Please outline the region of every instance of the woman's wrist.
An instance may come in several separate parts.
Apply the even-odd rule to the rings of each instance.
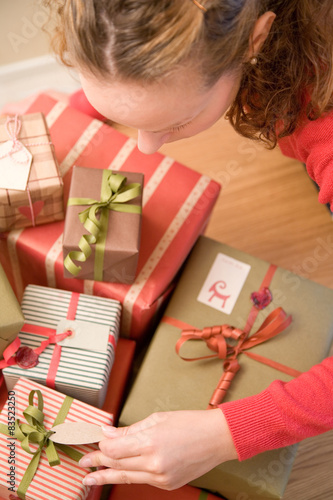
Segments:
[[[208,424],[215,433],[215,443],[217,456],[220,463],[230,460],[237,459],[238,457],[237,451],[234,443],[232,437],[227,421],[221,409],[217,408],[218,409],[206,410],[209,414]]]

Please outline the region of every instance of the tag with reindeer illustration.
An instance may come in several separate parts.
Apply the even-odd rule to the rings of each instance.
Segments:
[[[231,314],[250,270],[251,266],[245,263],[221,253],[218,253],[216,258],[199,293],[197,300],[209,306],[227,314]]]

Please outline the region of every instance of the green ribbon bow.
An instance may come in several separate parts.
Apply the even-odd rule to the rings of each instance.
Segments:
[[[89,234],[82,236],[78,244],[80,251],[70,251],[64,261],[64,266],[72,275],[77,276],[82,268],[72,261],[85,262],[93,252],[90,245],[95,244],[94,280],[102,281],[103,275],[103,264],[108,225],[109,210],[131,213],[141,213],[141,206],[132,205],[126,203],[141,194],[141,185],[137,183],[126,184],[127,178],[119,173],[115,174],[108,170],[103,170],[102,184],[101,189],[101,201],[88,198],[70,198],[68,201],[68,206],[79,205],[89,205],[87,209],[79,213],[79,217],[80,221]]]
[[[33,456],[22,478],[17,490],[17,495],[21,500],[25,500],[27,490],[34,477],[37,470],[43,449],[45,448],[46,455],[50,466],[52,467],[60,464],[60,459],[57,452],[56,447],[60,449],[76,462],[84,455],[69,446],[54,443],[49,438],[53,433],[53,431],[47,430],[43,424],[44,417],[43,410],[44,403],[42,394],[40,390],[32,390],[29,395],[29,405],[23,413],[27,423],[20,424],[18,418],[15,422],[15,428],[14,432],[8,430],[8,426],[4,424],[0,424],[0,432],[13,438],[17,438],[21,443],[22,449]],[[74,398],[66,396],[52,427],[64,422]],[[38,407],[34,406],[33,401],[35,392],[38,397]],[[34,443],[38,445],[38,449],[30,450],[30,443]]]

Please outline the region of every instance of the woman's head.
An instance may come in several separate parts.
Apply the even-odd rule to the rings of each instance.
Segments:
[[[67,0],[60,2],[61,23],[58,27],[58,50],[63,60],[70,64],[99,76],[134,82],[153,83],[185,66],[189,70],[195,70],[202,78],[204,85],[211,86],[224,74],[240,68],[245,61],[249,59],[249,40],[260,11],[261,0],[202,0],[206,12],[199,8],[190,0]]]
[[[274,146],[278,138],[291,133],[305,115],[313,119],[333,107],[333,29],[333,0],[200,0],[201,9],[191,0],[43,0],[53,9],[57,6],[58,20],[53,46],[64,62],[77,68],[83,76],[83,83],[89,98],[102,114],[108,115],[96,102],[104,92],[104,102],[118,94],[121,102],[128,100],[128,92],[144,95],[154,91],[155,114],[166,105],[174,108],[175,118],[172,122],[178,123],[178,110],[184,107],[183,99],[190,105],[195,96],[194,115],[205,100],[205,92],[208,97],[222,95],[218,117],[228,109],[227,116],[236,130],[246,137],[259,138]],[[137,120],[133,112],[140,112],[145,120],[148,96],[136,110],[126,107],[132,114],[131,121],[109,115],[111,119],[133,125]],[[160,126],[152,120],[150,132],[160,131]],[[193,135],[204,128],[188,129],[187,135]],[[258,64],[250,64],[251,57],[258,54]],[[214,117],[206,122],[205,128],[215,121]],[[164,102],[163,88],[169,96]],[[111,94],[105,94],[109,87]],[[184,137],[183,133],[174,138]]]

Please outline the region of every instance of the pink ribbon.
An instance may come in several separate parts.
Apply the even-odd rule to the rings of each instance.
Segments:
[[[13,161],[20,164],[24,164],[29,161],[29,157],[24,144],[18,139],[20,131],[21,131],[22,123],[17,114],[14,116],[7,116],[6,124],[6,128],[9,138],[12,142],[12,146],[10,151],[0,156],[0,160],[7,157],[11,157]],[[26,188],[29,204],[31,214],[32,226],[35,226],[35,218],[33,209],[33,205],[30,192],[29,187]],[[23,162],[14,157],[14,154],[21,151],[25,153],[26,158]],[[44,145],[53,144],[50,142],[43,143],[29,143],[25,146],[40,146]],[[6,190],[8,199],[9,199],[8,190]]]
[[[25,148],[21,141],[19,141],[18,137],[21,129],[22,123],[17,114],[13,117],[7,116],[6,125],[6,129],[9,137],[12,142],[11,150],[7,153],[0,155],[0,159],[7,157],[12,157],[13,161],[17,163],[24,164],[29,161],[29,157]],[[20,161],[12,155],[20,151],[24,151],[26,158],[24,161]]]

